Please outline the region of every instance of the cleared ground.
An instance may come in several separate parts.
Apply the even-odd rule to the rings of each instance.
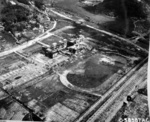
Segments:
[[[71,83],[79,87],[88,88],[92,88],[96,87],[100,85],[109,78],[120,69],[122,68],[116,65],[112,65],[108,63],[108,64],[104,62],[105,63],[103,63],[99,61],[101,57],[98,55],[91,57],[90,59],[83,64],[77,67],[80,69],[75,70],[73,74],[68,74],[68,76],[67,77],[70,82]]]
[[[74,120],[80,113],[84,111],[92,104],[97,100],[97,97],[91,95],[83,94],[72,91],[68,89],[59,82],[59,79],[57,75],[53,74],[50,75],[45,77],[38,82],[33,85],[34,81],[27,85],[24,89],[19,91],[20,92],[15,91],[14,90],[13,95],[35,112],[38,116],[39,113],[42,113],[43,116],[47,116],[48,113],[50,118],[55,120],[60,118],[61,117],[63,119],[67,119],[67,116],[66,114],[69,114],[70,117],[68,117],[69,120]],[[53,116],[49,113],[53,113],[54,112]],[[62,110],[65,109],[65,111]],[[61,107],[62,109],[59,108]],[[69,112],[70,110],[70,114]]]
[[[0,102],[0,120],[22,120],[25,115],[29,113],[26,109],[23,108],[20,104],[15,101],[9,96],[2,91],[0,89],[0,99],[1,97]]]
[[[16,54],[13,54],[3,57],[0,58],[0,73],[1,75],[7,73],[16,69],[20,68],[25,65],[25,63],[22,59],[21,61],[20,59]]]

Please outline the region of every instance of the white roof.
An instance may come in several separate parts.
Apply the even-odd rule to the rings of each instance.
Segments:
[[[58,43],[53,43],[53,46],[56,46],[57,44]]]
[[[9,2],[13,5],[15,5],[17,4],[13,1],[11,1]]]

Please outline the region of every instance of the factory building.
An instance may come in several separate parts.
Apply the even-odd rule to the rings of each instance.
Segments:
[[[67,41],[67,47],[73,46],[75,43],[73,42]]]
[[[49,48],[43,47],[42,48],[42,52],[46,57],[53,58],[53,53]]]

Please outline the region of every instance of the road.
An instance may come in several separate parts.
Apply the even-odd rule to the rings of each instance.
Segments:
[[[100,107],[86,122],[95,122],[96,118],[97,120],[105,111],[105,115],[107,112],[106,108],[107,110],[108,107],[112,109],[108,111],[111,111],[112,113],[112,110],[116,109],[116,107],[114,108],[109,107],[112,106],[113,102],[114,104],[116,100],[117,101],[118,98],[119,100],[119,97],[123,97],[127,96],[130,91],[131,90],[143,80],[143,77],[140,77],[146,73],[142,70],[146,70],[144,69],[148,66],[146,65],[143,67],[137,72],[128,80],[127,79],[127,83],[126,81],[123,86],[121,86],[119,90],[108,100],[103,104],[104,105]],[[110,120],[105,122],[108,122],[112,119],[106,118],[110,116],[105,116],[106,119],[108,119]],[[103,122],[105,121],[101,119],[101,122]]]
[[[129,77],[136,71],[139,66],[139,65],[133,69],[124,77],[119,81],[99,100],[86,111],[76,122],[80,122],[81,121],[89,115],[94,109],[97,110],[88,120],[87,122],[94,122],[97,117],[113,102],[111,101],[115,101],[115,100],[122,92],[133,80],[133,79],[128,80],[128,76]],[[15,52],[19,55],[20,55],[17,51],[24,49],[36,43],[38,43],[45,44],[41,41],[56,34],[61,32],[65,30],[75,28],[72,26],[67,26],[57,30],[53,32],[50,32],[56,27],[57,23],[55,20],[53,27],[37,37],[35,39],[31,40],[28,42],[10,50],[0,53],[0,57],[10,54],[14,52]],[[133,45],[137,47],[146,52],[148,51],[131,42],[130,41],[130,40],[125,39],[116,35],[106,31],[98,29],[86,24],[83,24],[87,27],[96,30],[100,32],[114,37],[132,44]],[[114,90],[119,86],[121,86],[119,90],[118,90],[116,94],[112,95],[112,97],[110,97],[98,110],[97,107],[101,102],[105,100],[105,98],[114,92]],[[76,22],[76,21],[68,17],[57,12],[53,10],[50,10],[54,13],[66,19]],[[66,86],[69,88],[70,88],[69,83],[66,78],[66,76],[64,78],[63,76],[61,82]],[[53,66],[57,61],[61,61],[57,59],[55,63],[55,60]],[[75,89],[79,91],[81,90],[79,89]],[[125,84],[121,85],[119,85],[123,83]],[[127,82],[125,82],[126,80],[127,78]],[[64,74],[67,75],[66,73]],[[73,87],[75,86],[70,86]],[[45,46],[47,46],[46,44]],[[84,90],[83,92],[85,92]]]
[[[17,51],[24,49],[34,44],[38,41],[40,41],[49,37],[64,30],[64,29],[71,28],[71,26],[68,26],[58,30],[53,33],[50,32],[56,27],[57,23],[57,21],[54,21],[54,23],[53,27],[45,32],[34,39],[29,41],[26,43],[14,48],[10,50],[5,51],[1,53],[0,52],[0,57],[4,56]],[[87,27],[95,30],[108,35],[111,36],[112,36],[119,39],[127,42],[137,47],[147,53],[148,53],[148,51],[137,45],[131,42],[130,40],[123,38],[111,33],[104,30],[98,29],[89,25],[85,24],[83,25]],[[78,21],[74,20],[73,19],[62,14],[57,12],[58,11],[54,11],[52,8],[51,11],[52,12],[55,14],[57,14],[57,15],[69,20],[74,21],[72,22],[76,22]]]
[[[39,40],[40,40],[44,39],[53,35],[53,34],[49,32],[51,31],[56,27],[57,23],[57,21],[54,21],[54,23],[53,27],[45,32],[34,39],[33,40],[29,40],[29,41],[21,45],[14,48],[0,53],[0,57],[7,55],[11,53],[16,52],[20,50],[24,49],[34,44]]]
[[[24,49],[34,44],[39,40],[41,40],[49,37],[53,35],[52,33],[50,33],[46,34],[46,35],[42,37],[38,37],[32,40],[31,40],[28,42],[16,47],[10,50],[5,51],[1,53],[0,52],[0,57],[10,54],[14,52],[16,52],[20,50]],[[45,34],[45,33],[44,32],[44,34]]]
[[[131,85],[127,88],[126,87],[126,91],[124,90],[125,91],[122,95],[121,93],[121,96],[118,96],[118,100],[119,99],[122,101],[120,103],[116,103],[116,105],[112,106],[111,105],[111,110],[113,110],[113,114],[112,112],[111,115],[110,114],[108,118],[107,116],[106,122],[110,122],[116,114],[120,109],[122,106],[124,101],[126,101],[126,97],[125,96],[130,95],[131,97],[134,92],[135,94],[136,88],[135,86],[138,86],[140,83],[140,85],[147,84],[147,80],[146,76],[147,78],[147,72],[146,74],[147,70],[146,72],[147,67],[147,63],[144,67],[141,68],[143,68],[141,72],[137,73],[139,74],[135,76],[137,77],[134,76],[136,80],[135,80],[132,78],[134,81],[131,83],[133,83],[135,84]],[[124,97],[124,100],[123,100],[119,98]],[[123,94],[127,94],[125,95],[123,96]],[[144,79],[146,78],[146,80]],[[138,77],[140,78],[137,78]]]
[[[127,39],[124,38],[109,32],[104,30],[99,29],[89,25],[84,22],[85,23],[82,22],[82,26],[85,26],[92,29],[105,34],[116,38],[120,40],[124,41],[131,44],[132,45],[133,45],[145,52],[148,53],[148,50],[145,49],[132,42],[131,40]],[[73,19],[58,12],[53,9],[50,10],[50,11],[57,15],[61,17],[69,20],[75,22],[79,24],[80,23],[81,23],[79,20],[73,20]]]
[[[34,39],[29,41],[25,43],[10,50],[5,51],[0,53],[0,57],[11,54],[11,53],[16,52],[20,50],[24,49],[38,42],[39,41],[41,41],[58,33],[65,30],[73,28],[72,26],[65,26],[65,27],[60,29],[53,32],[49,32],[51,31],[56,27],[56,23],[58,22],[55,22],[52,28],[48,30]]]
[[[60,74],[57,72],[55,72],[59,75],[61,83],[68,88],[75,91],[86,93],[101,97],[101,95],[100,94],[92,93],[90,89],[82,88],[74,85],[69,82],[67,78],[68,73],[72,72],[70,70],[66,70],[62,73],[64,74]]]
[[[89,122],[93,122],[91,121],[94,120],[95,117],[98,116],[101,111],[100,109],[102,108],[99,106],[108,96],[112,94],[115,89],[119,87],[120,89],[120,85],[123,84],[121,89],[123,89],[123,87],[125,87],[128,82],[126,84],[126,82],[130,77],[131,76],[136,73],[137,69],[142,65],[140,64],[146,63],[144,62],[148,59],[147,58],[144,60],[139,64],[128,72],[128,74],[122,78],[109,90],[104,94],[104,97],[103,95],[101,99],[100,99],[93,105],[79,118],[74,122],[80,122],[85,119],[87,119],[87,115],[88,117],[93,110],[98,110],[94,112],[92,116],[88,119]],[[108,102],[106,103],[105,104],[104,102],[103,107],[105,106],[105,107],[110,103]],[[111,96],[113,97],[109,99],[114,99],[115,96]],[[129,82],[131,82],[130,80]]]

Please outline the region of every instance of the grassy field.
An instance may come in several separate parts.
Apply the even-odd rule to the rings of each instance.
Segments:
[[[80,69],[75,70],[74,73],[75,74],[68,74],[68,76],[67,77],[70,82],[75,85],[80,87],[87,88],[93,88],[98,86],[102,84],[106,80],[119,70],[119,67],[107,64],[104,64],[99,62],[100,58],[100,57],[96,55],[96,56],[91,57],[89,60],[82,64],[81,63]]]
[[[1,75],[5,73],[9,73],[8,72],[18,68],[17,64],[17,61],[18,63],[20,59],[19,58],[17,55],[13,54],[9,55],[5,57],[1,57],[0,60],[0,73]],[[20,67],[22,63],[21,64],[21,60],[20,63]],[[19,62],[18,64],[19,66]]]

